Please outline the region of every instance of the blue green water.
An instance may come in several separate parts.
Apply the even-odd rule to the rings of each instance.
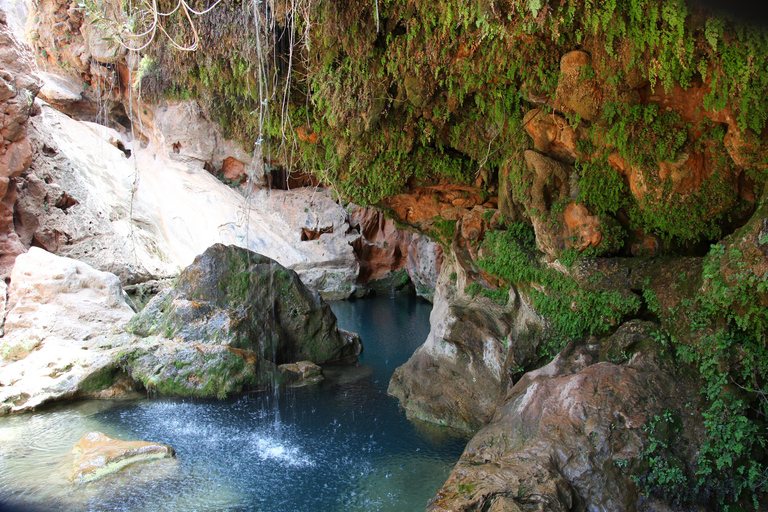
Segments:
[[[39,413],[0,419],[0,501],[37,506],[44,510],[141,511],[169,510],[290,512],[393,511],[421,511],[446,479],[466,443],[437,428],[419,429],[405,418],[396,401],[385,393],[393,370],[404,362],[427,337],[431,305],[413,297],[379,298],[331,304],[341,327],[360,333],[366,350],[356,365],[324,368],[327,380],[318,386],[243,396],[228,400],[136,400],[125,402],[90,401],[61,406]],[[67,453],[81,436],[95,429],[117,438],[156,441],[174,446],[178,459],[135,464],[101,480],[75,486],[65,479],[72,463]]]

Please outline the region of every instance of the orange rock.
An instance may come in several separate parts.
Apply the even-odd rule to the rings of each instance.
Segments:
[[[458,185],[437,185],[426,187],[417,187],[406,193],[385,198],[380,205],[390,210],[394,217],[401,221],[415,226],[428,227],[426,223],[435,217],[441,217],[445,219],[456,220],[464,214],[464,210],[483,203],[483,198],[479,189]]]
[[[480,240],[484,231],[484,222],[483,217],[484,209],[479,208],[475,208],[462,217],[461,230],[461,234],[464,239],[471,241],[476,241]]]
[[[642,104],[657,104],[661,110],[670,109],[680,115],[682,120],[696,126],[705,118],[710,119],[716,123],[726,123],[735,126],[736,120],[730,107],[718,111],[704,110],[704,98],[711,90],[709,83],[699,86],[694,86],[684,89],[676,84],[667,92],[663,85],[657,82],[654,88],[648,85],[640,90],[640,99]]]
[[[117,471],[126,465],[141,461],[148,460],[174,457],[174,451],[172,447],[163,444],[140,441],[122,441],[114,439],[100,432],[91,432],[82,437],[72,450],[75,455],[74,468],[71,478],[75,483],[82,483],[92,481]]]
[[[556,159],[570,163],[574,162],[578,156],[577,145],[579,138],[578,134],[563,116],[556,114],[545,114],[542,109],[534,109],[525,114],[524,125],[527,133],[533,140],[536,149],[551,156]]]
[[[304,142],[308,142],[311,144],[316,144],[319,138],[319,134],[313,132],[309,126],[303,125],[296,128],[296,134],[299,139]]]
[[[598,217],[591,214],[584,205],[571,202],[565,207],[564,218],[568,230],[567,245],[579,251],[583,250],[590,246],[597,247],[602,240],[601,223]]]
[[[221,173],[225,179],[237,182],[244,182],[247,176],[244,163],[232,157],[228,157],[223,161]]]
[[[765,154],[768,150],[768,130],[764,130],[764,136],[762,139],[751,130],[747,129],[743,131],[734,124],[729,126],[724,139],[724,143],[729,155],[737,166],[744,168],[751,168],[757,170],[768,170],[768,159],[765,158]]]
[[[662,240],[658,236],[648,233],[641,229],[632,230],[630,242],[630,250],[633,256],[640,257],[654,257],[660,253],[662,246]]]

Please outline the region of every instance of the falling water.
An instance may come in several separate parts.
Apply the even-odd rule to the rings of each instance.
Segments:
[[[443,482],[462,451],[465,440],[454,438],[444,429],[417,427],[406,419],[395,400],[385,394],[392,371],[406,360],[427,335],[430,305],[415,298],[381,298],[332,304],[342,327],[360,332],[366,347],[359,365],[325,367],[326,381],[318,386],[284,391],[278,396],[267,394],[246,395],[228,400],[145,400],[126,402],[92,401],[60,406],[39,413],[0,418],[0,499],[58,511],[155,511],[226,511],[334,512],[421,511]],[[80,436],[95,429],[121,439],[142,439],[170,444],[177,450],[177,459],[135,464],[93,483],[73,485],[65,479],[73,460],[67,455]]]

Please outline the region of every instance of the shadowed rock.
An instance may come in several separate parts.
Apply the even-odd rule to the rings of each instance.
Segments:
[[[642,455],[650,442],[647,426],[652,418],[666,410],[682,411],[681,403],[696,396],[694,388],[674,377],[660,365],[650,336],[655,324],[634,320],[625,324],[601,345],[593,338],[584,343],[570,343],[550,364],[527,374],[510,390],[506,404],[499,408],[493,420],[471,440],[451,476],[428,507],[428,511],[514,511],[649,510],[638,506],[639,490],[633,477],[643,472]],[[611,349],[632,355],[625,365],[602,360]],[[677,443],[686,444],[682,438]]]

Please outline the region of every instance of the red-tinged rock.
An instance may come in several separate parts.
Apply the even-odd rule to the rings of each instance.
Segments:
[[[239,183],[245,181],[247,176],[246,173],[245,164],[233,157],[228,157],[223,160],[222,170],[221,171],[224,178],[231,181]]]
[[[564,214],[564,219],[568,229],[568,245],[576,250],[581,251],[589,247],[598,247],[602,240],[601,223],[598,217],[591,214],[588,209],[584,205],[571,202],[566,206]]]

